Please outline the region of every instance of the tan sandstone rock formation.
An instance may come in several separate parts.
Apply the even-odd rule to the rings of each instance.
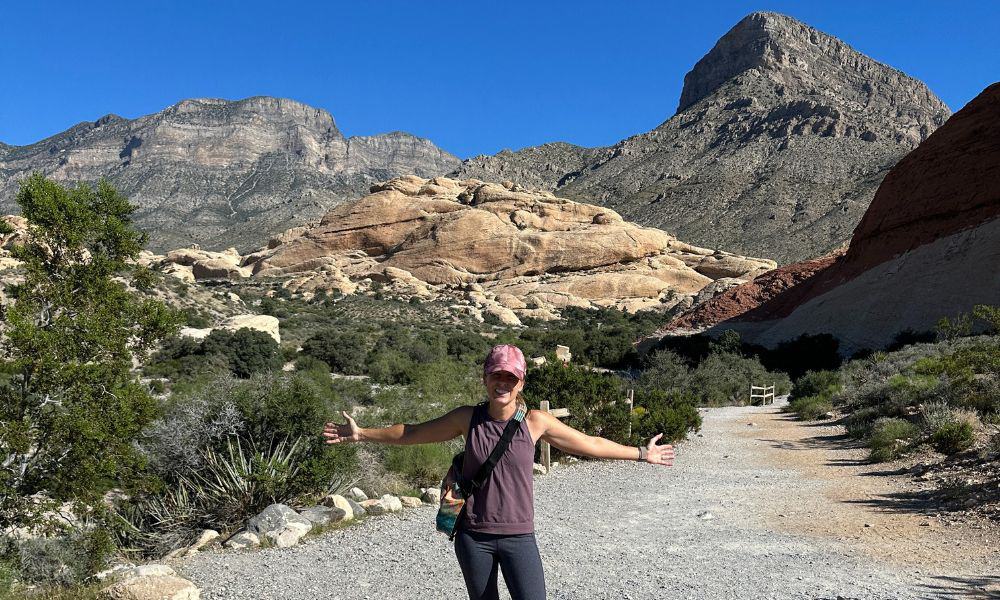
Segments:
[[[608,306],[632,311],[687,303],[713,281],[724,278],[744,281],[776,267],[774,261],[750,258],[688,245],[661,230],[631,225],[610,209],[561,199],[548,192],[528,192],[512,184],[502,185],[440,177],[429,180],[407,175],[372,187],[372,193],[354,203],[338,206],[313,227],[299,228],[272,239],[267,248],[245,257],[242,268],[251,268],[255,277],[291,276],[286,285],[296,292],[336,289],[349,294],[367,280],[383,283],[406,294],[430,297],[446,292],[458,293],[466,302],[509,323],[517,322],[517,315],[552,316],[551,309],[569,306]]]

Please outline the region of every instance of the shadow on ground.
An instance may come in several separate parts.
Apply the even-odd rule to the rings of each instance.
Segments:
[[[934,577],[935,583],[923,584],[930,598],[955,598],[1000,600],[1000,575],[988,575],[977,577],[965,577],[943,576]]]

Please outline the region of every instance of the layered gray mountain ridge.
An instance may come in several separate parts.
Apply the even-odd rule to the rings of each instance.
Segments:
[[[254,96],[243,100],[187,99],[160,112],[131,120],[114,115],[77,125],[64,132],[31,145],[16,147],[0,145],[0,214],[17,212],[15,196],[20,178],[37,169],[54,179],[74,183],[108,177],[139,209],[135,216],[139,226],[150,233],[150,248],[156,252],[197,243],[208,250],[235,246],[244,250],[260,246],[272,235],[319,218],[336,204],[365,195],[371,184],[405,174],[432,176],[455,169],[460,160],[428,141],[402,132],[348,138],[342,135],[329,113],[291,100]]]
[[[949,117],[950,111],[923,83],[859,53],[841,41],[789,17],[772,13],[754,13],[739,21],[686,76],[677,114],[653,130],[624,140],[608,148],[582,148],[568,144],[552,144],[468,159],[451,176],[496,181],[511,180],[529,187],[543,186],[568,198],[607,205],[630,221],[662,228],[688,242],[787,263],[823,254],[849,239],[886,172]]]

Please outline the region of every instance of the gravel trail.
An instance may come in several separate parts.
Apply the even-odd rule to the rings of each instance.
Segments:
[[[536,531],[545,571],[549,599],[684,599],[768,598],[849,599],[1000,598],[977,587],[985,575],[980,566],[958,567],[897,564],[875,557],[850,538],[789,532],[773,525],[777,503],[787,507],[790,497],[823,520],[825,512],[841,510],[823,495],[830,482],[775,463],[764,448],[765,441],[743,434],[754,420],[776,419],[774,407],[731,407],[705,411],[703,433],[678,447],[676,466],[669,468],[626,462],[583,462],[555,469],[552,474],[535,478]],[[428,506],[389,516],[369,518],[359,524],[307,540],[295,548],[239,552],[205,552],[171,564],[202,589],[202,598],[344,599],[467,598],[451,542],[433,530],[434,508]]]

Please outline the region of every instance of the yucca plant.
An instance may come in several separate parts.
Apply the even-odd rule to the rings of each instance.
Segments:
[[[227,440],[225,453],[207,449],[205,456],[205,468],[188,478],[182,478],[181,485],[190,489],[196,494],[205,520],[217,527],[226,528],[242,524],[246,519],[271,504],[288,500],[291,496],[289,483],[298,474],[300,467],[299,460],[303,457],[306,446],[299,437],[289,444],[287,438],[260,448],[251,440],[247,449],[239,438],[234,436]]]

